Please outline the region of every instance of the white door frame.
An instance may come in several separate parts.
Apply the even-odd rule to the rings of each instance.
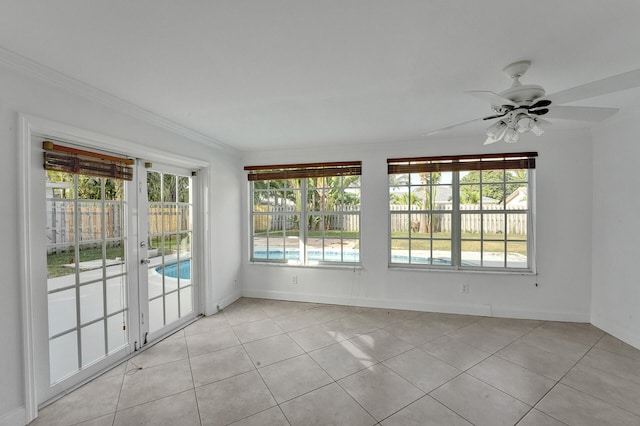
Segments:
[[[127,154],[132,156],[149,160],[179,165],[186,168],[198,169],[201,180],[198,193],[200,212],[194,212],[194,219],[205,236],[208,232],[208,208],[204,205],[208,200],[207,193],[208,189],[209,163],[201,160],[168,153],[131,142],[96,133],[34,116],[19,113],[18,118],[18,174],[20,253],[20,274],[21,292],[25,410],[27,424],[37,417],[38,407],[36,391],[34,340],[34,326],[33,315],[36,310],[33,305],[33,297],[34,281],[37,277],[35,270],[43,265],[35,265],[32,258],[33,243],[41,231],[32,225],[36,213],[32,204],[33,188],[32,169],[42,162],[32,154],[32,137],[47,137],[80,145],[85,147]],[[203,301],[206,300],[207,290],[203,283],[210,282],[210,269],[203,265],[207,262],[202,261],[199,272],[201,287],[200,303],[193,308],[204,313]],[[205,259],[209,252],[208,246],[203,242],[209,238],[203,237],[197,249],[201,254],[201,259]]]

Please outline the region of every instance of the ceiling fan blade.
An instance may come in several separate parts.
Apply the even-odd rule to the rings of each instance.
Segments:
[[[639,69],[588,83],[547,96],[554,104],[563,104],[615,92],[640,86],[640,69]]]
[[[590,107],[568,106],[556,106],[551,108],[546,117],[571,120],[590,121],[601,121],[615,114],[620,109],[616,108]]]
[[[441,128],[431,131],[422,135],[423,136],[429,136],[433,134],[448,130],[456,127],[465,125],[474,122],[483,120],[483,118],[477,118],[475,119],[455,124]]]
[[[542,126],[551,126],[552,124],[553,123],[549,121],[541,118],[537,117],[536,120],[537,123]]]
[[[529,111],[530,114],[537,115],[544,115],[548,113],[550,109],[546,108],[541,108],[531,111]]]
[[[530,110],[533,109],[545,107],[549,106],[552,102],[550,100],[546,99],[537,99],[529,108]]]
[[[515,107],[519,105],[510,100],[501,96],[494,92],[488,91],[468,91],[464,93],[466,93],[477,98],[490,102],[491,105],[496,106],[510,105]]]
[[[499,141],[501,139],[492,138],[494,137],[489,136],[485,141],[483,144],[483,145],[487,145],[492,144]]]
[[[501,114],[499,114],[495,115],[482,118],[484,119],[482,120],[489,120],[497,118],[499,118],[503,117],[509,113],[509,111],[506,112]]]

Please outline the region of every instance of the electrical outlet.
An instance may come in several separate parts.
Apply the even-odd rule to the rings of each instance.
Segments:
[[[297,284],[298,282],[298,278],[295,274],[293,277],[292,275],[292,284]]]
[[[460,287],[460,292],[463,294],[468,294],[469,292],[469,284],[461,284]]]

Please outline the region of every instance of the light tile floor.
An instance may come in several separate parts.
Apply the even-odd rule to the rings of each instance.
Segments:
[[[640,352],[591,325],[378,309],[242,298],[220,313],[196,322],[40,411],[40,416],[32,425],[361,425],[406,425],[640,425]]]

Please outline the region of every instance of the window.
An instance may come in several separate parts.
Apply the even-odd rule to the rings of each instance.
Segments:
[[[251,262],[277,262],[302,265],[341,264],[360,264],[360,184],[361,162],[341,162],[270,166],[253,166],[245,167],[249,172],[251,199]]]
[[[472,156],[456,156],[388,159],[390,209],[390,265],[433,268],[529,271],[533,270],[532,178],[537,153],[518,153],[514,154],[495,154]]]

